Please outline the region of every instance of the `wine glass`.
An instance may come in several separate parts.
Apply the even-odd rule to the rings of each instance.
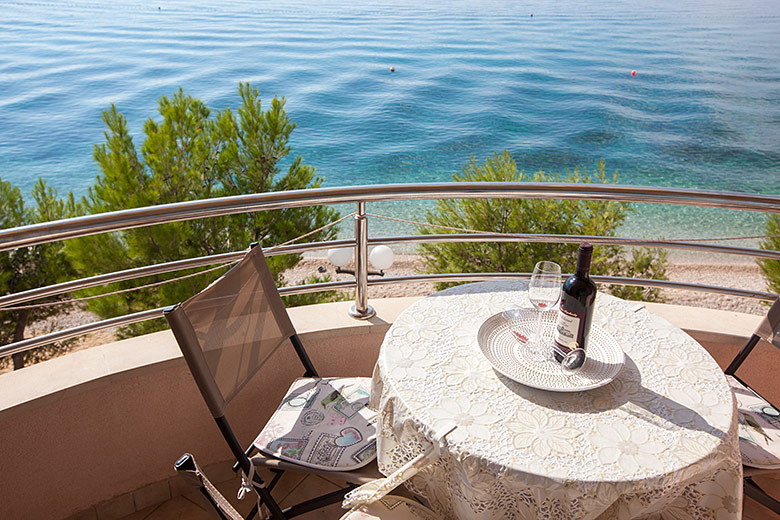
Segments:
[[[545,350],[542,335],[542,316],[544,312],[555,307],[560,298],[561,288],[561,268],[557,263],[549,261],[540,261],[535,266],[531,278],[528,291],[529,300],[537,311],[537,317],[534,337],[529,346],[529,352],[533,358],[542,361],[546,360],[548,354]]]
[[[584,349],[580,347],[570,350],[566,352],[558,347],[553,341],[552,344],[553,356],[555,359],[555,352],[562,357],[559,364],[564,375],[572,375],[584,365],[586,355]]]

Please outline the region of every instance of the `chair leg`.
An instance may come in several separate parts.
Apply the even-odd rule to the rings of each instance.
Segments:
[[[744,479],[744,491],[747,496],[764,506],[775,512],[776,514],[780,515],[780,501],[777,500],[771,497],[753,481],[753,479],[748,477]]]
[[[269,509],[271,516],[274,520],[286,520],[289,518],[281,509],[276,501],[271,495],[270,491],[260,479],[261,484],[259,486],[257,480],[253,480],[253,486],[260,498],[260,503],[264,505]],[[259,480],[259,476],[255,475],[255,478]]]

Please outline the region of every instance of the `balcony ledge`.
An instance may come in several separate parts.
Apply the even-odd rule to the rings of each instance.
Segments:
[[[223,470],[229,455],[197,391],[170,331],[164,331],[80,351],[0,376],[0,454],[4,467],[3,506],[5,518],[91,518],[102,520],[121,517],[184,492],[172,471],[172,463],[183,451],[192,451],[204,466],[218,464]],[[370,375],[383,336],[397,316],[419,297],[371,300],[377,316],[361,322],[346,315],[351,301],[291,308],[290,316],[322,375]],[[756,327],[761,317],[726,311],[647,303],[648,309],[682,328],[700,342],[723,366]],[[264,380],[265,392],[254,379],[247,388],[249,397],[239,396],[228,411],[239,439],[249,441],[255,428],[270,414],[292,378],[300,374],[292,353],[281,355]],[[771,382],[769,374],[757,374]]]

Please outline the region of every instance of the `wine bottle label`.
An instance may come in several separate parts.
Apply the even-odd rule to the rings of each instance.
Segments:
[[[554,331],[554,341],[557,346],[566,353],[580,346],[577,341],[578,335],[580,329],[581,317],[576,314],[566,310],[560,307]]]

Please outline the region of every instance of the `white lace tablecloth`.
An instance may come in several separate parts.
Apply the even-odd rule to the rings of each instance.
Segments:
[[[408,488],[426,498],[432,508],[447,519],[628,519],[632,518],[717,519],[741,518],[742,503],[742,469],[738,446],[735,404],[724,375],[710,355],[691,337],[638,304],[598,293],[593,322],[613,335],[626,353],[626,365],[612,383],[597,389],[574,393],[556,393],[525,387],[497,373],[483,356],[475,339],[478,328],[489,316],[514,307],[530,307],[524,282],[501,281],[457,286],[418,301],[401,314],[386,334],[373,377],[372,406],[381,413],[377,463],[384,474],[390,473],[422,451],[431,437],[454,423],[459,427],[448,437],[448,448],[443,457],[407,482]]]

